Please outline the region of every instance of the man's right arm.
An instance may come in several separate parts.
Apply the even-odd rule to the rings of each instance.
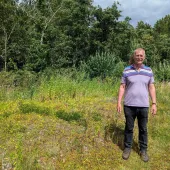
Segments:
[[[119,90],[117,104],[117,112],[120,113],[121,111],[121,104],[122,98],[124,94],[125,90],[125,84],[121,84]]]

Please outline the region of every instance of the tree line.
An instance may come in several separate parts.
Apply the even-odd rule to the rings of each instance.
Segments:
[[[112,6],[105,9],[103,9],[99,6],[93,6],[93,0],[10,0],[0,0],[0,69],[7,71],[24,69],[37,72],[41,71],[49,67],[53,69],[74,67],[78,68],[84,63],[88,63],[95,55],[108,53],[115,57],[119,61],[127,62],[134,49],[138,47],[142,47],[146,50],[147,58],[147,65],[155,67],[160,63],[168,62],[170,58],[170,15],[168,15],[156,22],[154,26],[152,26],[140,20],[135,28],[130,23],[131,19],[127,16],[124,20],[120,20],[121,14],[118,2],[114,2]],[[103,56],[107,57],[108,55]]]

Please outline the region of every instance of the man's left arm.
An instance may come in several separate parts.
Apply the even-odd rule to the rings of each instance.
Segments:
[[[150,96],[152,101],[151,112],[153,115],[156,115],[157,110],[156,103],[156,92],[155,87],[153,83],[152,83],[150,84],[149,85],[149,90]]]

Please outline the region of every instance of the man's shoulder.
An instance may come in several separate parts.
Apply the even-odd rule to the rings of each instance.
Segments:
[[[132,65],[128,65],[130,66],[126,66],[124,69],[124,71],[131,70],[132,69]]]
[[[145,64],[141,70],[142,74],[143,75],[147,76],[152,77],[153,75],[152,69],[148,66],[145,66]]]
[[[123,77],[128,77],[126,76],[134,75],[135,71],[136,72],[133,66],[131,65],[127,66],[126,66],[123,71]]]
[[[144,65],[143,68],[143,69],[151,71],[153,70],[148,66]]]

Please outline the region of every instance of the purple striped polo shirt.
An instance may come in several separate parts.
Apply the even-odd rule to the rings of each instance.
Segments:
[[[121,83],[127,85],[125,86],[124,105],[128,106],[143,107],[149,107],[149,98],[148,85],[155,82],[154,81],[153,73],[151,69],[151,68],[144,65],[142,65],[140,71],[137,71],[132,64],[131,66],[126,67],[123,72]]]

